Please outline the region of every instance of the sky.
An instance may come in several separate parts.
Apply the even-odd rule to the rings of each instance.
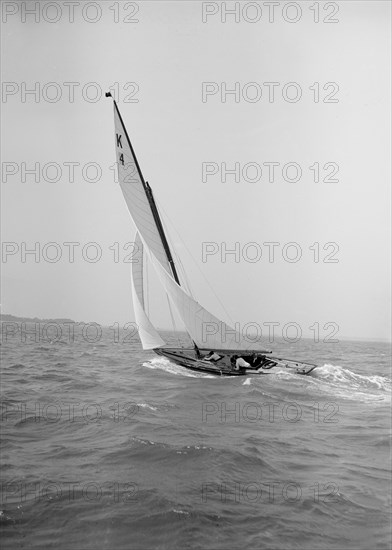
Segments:
[[[144,175],[152,186],[172,248],[180,259],[197,301],[225,320],[242,325],[277,323],[278,329],[295,322],[307,337],[318,322],[321,337],[326,337],[336,325],[340,337],[390,339],[390,2],[365,1],[278,3],[272,16],[264,2],[236,3],[178,1],[106,2],[75,3],[73,17],[66,2],[41,2],[36,13],[25,13],[23,3],[31,10],[36,2],[2,2],[2,313],[43,318],[63,317],[108,325],[133,321],[129,260],[135,231],[115,176],[113,106],[104,93],[110,88],[115,95]],[[171,326],[166,300],[151,269],[148,273],[150,286],[148,301],[152,319],[159,328]],[[277,163],[273,177],[270,163]],[[36,247],[36,255],[24,251]]]

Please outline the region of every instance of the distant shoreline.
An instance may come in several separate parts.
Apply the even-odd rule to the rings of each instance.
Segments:
[[[67,318],[52,318],[24,317],[0,313],[0,322],[13,322],[20,323],[24,322],[35,323],[80,324],[86,324],[93,323],[109,329],[110,325],[101,324],[94,321],[77,321]],[[391,345],[392,341],[386,338],[372,338],[366,337],[344,336],[340,336],[338,341],[355,342],[368,342],[387,343]],[[158,328],[159,331],[163,332],[183,334],[188,334],[184,331],[179,330],[175,331],[170,328]],[[304,340],[313,340],[313,337],[300,337]]]

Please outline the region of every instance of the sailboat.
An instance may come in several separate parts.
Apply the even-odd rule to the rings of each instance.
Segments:
[[[113,97],[114,109],[115,148],[119,182],[130,214],[136,228],[135,249],[132,265],[132,291],[135,317],[142,346],[146,350],[152,350],[157,354],[166,358],[172,362],[191,370],[225,376],[239,376],[269,373],[284,368],[296,374],[307,375],[318,365],[273,356],[258,343],[251,343],[238,332],[210,312],[194,299],[190,292],[181,282],[150,185],[145,181],[118,107]],[[163,340],[150,320],[145,308],[144,279],[144,265],[146,257],[152,265],[162,286],[182,321],[193,343],[193,347],[171,347]],[[105,97],[112,97],[109,91]]]

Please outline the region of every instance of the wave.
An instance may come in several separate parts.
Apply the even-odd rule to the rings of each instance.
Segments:
[[[230,478],[234,480],[240,480],[247,476],[252,477],[262,469],[265,475],[278,475],[279,469],[267,459],[267,455],[254,445],[246,445],[240,448],[227,449],[200,443],[177,444],[173,442],[155,440],[131,436],[123,451],[132,462],[149,460],[153,463],[168,464],[175,468],[182,467],[187,463],[191,463],[193,467],[203,468],[204,460],[216,464],[223,464],[223,479]]]
[[[312,377],[324,380],[329,382],[350,385],[353,387],[360,388],[376,389],[387,391],[391,391],[391,379],[377,375],[371,375],[367,376],[356,373],[346,368],[330,364],[326,364],[314,370],[311,374]]]
[[[4,365],[3,368],[5,369],[9,369],[18,370],[26,368],[26,365],[22,363],[17,363],[9,365]]]
[[[171,362],[167,359],[161,358],[155,358],[143,363],[143,367],[144,366],[151,369],[158,369],[167,372],[171,374],[178,375],[186,377],[199,378],[222,378],[206,373],[201,373],[194,371],[189,370],[184,367],[175,364]]]
[[[307,383],[306,392],[313,392],[331,394],[337,397],[344,399],[366,402],[383,402],[390,401],[391,395],[391,379],[385,376],[375,375],[363,375],[341,366],[327,363],[316,368],[309,376],[305,377]]]
[[[149,403],[137,403],[137,406],[142,408],[146,408],[154,411],[158,410],[158,408],[148,404]]]
[[[300,399],[311,398],[318,399],[320,394],[353,401],[383,403],[390,402],[391,396],[391,379],[385,376],[371,374],[367,375],[357,373],[345,367],[328,363],[318,367],[307,376],[299,376],[285,369],[269,373],[269,377],[259,376],[249,376],[242,382],[242,386],[247,386],[247,396],[266,396],[286,400],[289,391],[290,400],[294,397]]]
[[[391,379],[378,375],[361,375],[341,366],[329,364],[325,364],[317,369],[311,374],[312,380],[316,381],[320,384],[320,390],[333,394],[344,399],[356,400],[366,402],[383,402],[390,401],[391,395]]]

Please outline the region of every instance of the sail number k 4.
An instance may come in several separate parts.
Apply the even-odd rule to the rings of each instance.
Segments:
[[[121,138],[122,140],[122,135],[116,133],[116,147],[122,149],[122,145]],[[122,152],[119,156],[119,161],[124,167],[124,157]]]

